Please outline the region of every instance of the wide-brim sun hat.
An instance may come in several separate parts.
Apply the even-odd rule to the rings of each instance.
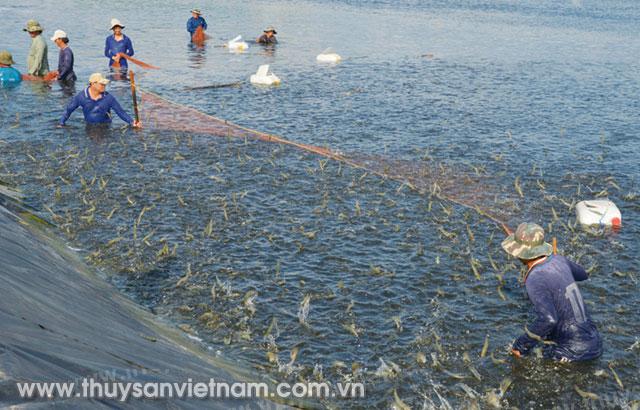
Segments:
[[[268,26],[263,32],[267,33],[268,32],[273,32],[274,34],[278,34],[277,33],[276,29],[272,26]]]
[[[193,9],[192,8],[191,13],[194,13],[200,15],[202,14],[200,10],[201,9]]]
[[[89,84],[98,83],[105,85],[106,85],[111,81],[107,79],[100,73],[94,73],[90,76],[89,80]]]
[[[51,41],[55,41],[54,42],[58,39],[65,38],[67,38],[67,33],[62,30],[56,30],[54,33],[53,37],[51,37]]]
[[[12,65],[15,64],[15,63],[10,52],[6,50],[2,50],[1,52],[0,50],[0,64],[8,65]]]
[[[126,27],[120,22],[121,21],[115,18],[113,18],[112,17],[111,22],[110,30],[113,30],[114,27],[118,26],[123,29]]]
[[[32,32],[43,31],[44,31],[44,28],[40,25],[38,21],[34,20],[29,20],[26,25],[26,27],[22,30],[30,33]]]
[[[552,255],[553,249],[552,245],[544,241],[544,229],[540,226],[534,223],[523,223],[518,226],[515,232],[507,237],[501,244],[503,249],[509,254],[517,258],[522,259],[529,260],[544,256]]]

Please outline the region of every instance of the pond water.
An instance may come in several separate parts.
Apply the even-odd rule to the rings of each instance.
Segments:
[[[513,381],[501,399],[503,405],[520,408],[637,406],[639,397],[637,258],[640,207],[638,153],[640,72],[639,5],[629,1],[514,2],[510,1],[279,1],[221,2],[203,11],[212,37],[202,50],[190,45],[184,27],[191,3],[111,2],[107,16],[100,3],[63,0],[51,6],[28,0],[19,6],[0,5],[7,22],[0,29],[22,72],[30,39],[20,29],[33,16],[45,26],[47,39],[57,27],[69,33],[79,79],[107,69],[102,49],[111,16],[123,21],[139,58],[162,69],[136,72],[139,85],[177,103],[258,130],[338,151],[369,165],[368,171],[279,144],[147,126],[138,132],[123,128],[117,118],[110,129],[86,128],[77,112],[64,130],[54,127],[70,94],[56,85],[27,84],[3,90],[0,120],[0,181],[20,187],[28,203],[114,284],[139,303],[202,340],[203,346],[281,380],[364,381],[368,392],[364,399],[323,401],[330,408],[390,408],[396,395],[413,408],[489,406],[489,393],[507,379]],[[588,267],[592,278],[579,286],[605,340],[603,358],[587,364],[558,365],[535,359],[513,361],[507,351],[530,317],[530,304],[518,279],[522,269],[501,251],[502,230],[459,198],[493,212],[512,227],[525,219],[539,223],[558,239],[560,252]],[[584,230],[575,226],[575,201],[607,196],[619,205],[623,215],[622,231]],[[415,191],[400,181],[371,172],[388,168],[414,175],[428,168],[447,181],[443,196],[425,188]],[[220,45],[239,34],[250,40],[271,24],[278,28],[280,43],[273,51],[251,44],[247,52],[234,55]],[[247,77],[265,63],[284,81],[278,88],[251,87]],[[314,57],[330,46],[345,58],[339,65],[318,65]],[[114,80],[108,87],[131,113],[128,82]],[[581,397],[575,387],[599,395],[596,402]],[[184,117],[185,128],[203,119]],[[191,89],[237,82],[240,86]],[[50,64],[57,55],[50,43]]]

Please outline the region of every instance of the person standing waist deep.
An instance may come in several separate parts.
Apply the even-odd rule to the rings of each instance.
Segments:
[[[2,50],[0,53],[0,87],[5,85],[10,86],[19,84],[22,80],[22,76],[18,70],[11,66],[15,63],[10,52],[6,50]]]
[[[59,121],[59,126],[65,126],[67,121],[71,115],[78,107],[82,108],[83,114],[86,122],[90,124],[107,124],[111,123],[111,109],[125,122],[130,125],[137,128],[141,127],[141,123],[132,119],[122,108],[114,96],[106,92],[105,88],[109,81],[101,73],[93,73],[89,79],[89,86],[75,96],[67,106]]]
[[[58,68],[56,72],[56,79],[63,82],[74,82],[77,78],[73,70],[74,62],[74,56],[72,50],[68,45],[69,41],[67,34],[61,30],[56,30],[53,37],[51,39],[60,49],[59,53]]]
[[[134,50],[130,38],[122,33],[122,29],[125,28],[119,20],[115,18],[111,20],[111,30],[113,30],[113,34],[107,37],[105,43],[105,49],[104,53],[107,58],[109,58],[109,67],[126,71],[128,68],[127,59],[122,57],[122,54],[129,56],[134,56]]]
[[[27,63],[27,74],[31,76],[42,77],[48,74],[49,70],[48,57],[48,48],[45,41],[42,37],[43,27],[35,20],[29,20],[23,31],[28,32],[32,39],[32,43],[29,52]]]

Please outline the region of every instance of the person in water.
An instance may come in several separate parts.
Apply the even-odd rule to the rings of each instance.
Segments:
[[[3,49],[0,53],[0,86],[9,85],[14,85],[19,84],[22,80],[20,72],[16,69],[11,66],[15,63],[10,52]]]
[[[89,86],[75,96],[68,105],[60,120],[59,125],[64,126],[72,113],[79,107],[82,107],[85,121],[90,124],[98,124],[111,123],[111,109],[113,109],[122,120],[133,127],[141,127],[141,123],[132,119],[122,108],[114,96],[105,91],[106,85],[110,82],[101,73],[93,73],[89,79]]]
[[[125,72],[128,68],[128,64],[126,59],[121,55],[134,56],[134,50],[130,38],[123,34],[122,31],[125,28],[119,20],[115,18],[111,20],[111,29],[114,33],[107,37],[105,43],[105,49],[104,53],[107,58],[109,58],[109,67],[113,69],[119,69]]]
[[[274,36],[278,33],[277,32],[273,26],[270,26],[265,29],[263,33],[256,41],[257,43],[270,45],[268,44],[276,44],[278,39]]]
[[[74,56],[70,47],[68,46],[69,40],[66,33],[61,30],[56,30],[51,40],[59,47],[58,69],[52,73],[57,77],[54,78],[62,82],[69,83],[76,81],[77,78],[73,70],[74,62]]]
[[[543,344],[543,357],[563,362],[583,361],[599,357],[602,353],[602,342],[601,337],[587,310],[576,282],[588,279],[588,275],[582,267],[562,256],[553,254],[553,247],[544,241],[544,229],[535,223],[521,223],[513,234],[509,235],[502,243],[503,249],[509,254],[519,259],[527,268],[524,281],[529,298],[535,307],[536,319],[525,327],[525,333],[518,337],[512,347],[512,352],[517,358],[527,354],[541,341]]]
[[[192,39],[198,27],[202,27],[203,30],[207,31],[207,24],[205,19],[201,15],[201,11],[198,9],[191,10],[192,16],[188,19],[186,27],[188,32],[189,32]]]
[[[46,43],[42,36],[43,28],[36,20],[29,20],[23,30],[29,34],[32,39],[32,43],[29,52],[27,63],[27,75],[33,77],[45,77],[49,72],[48,55],[48,48]]]

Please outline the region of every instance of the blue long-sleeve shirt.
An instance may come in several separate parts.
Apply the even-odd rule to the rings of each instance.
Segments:
[[[120,41],[116,41],[115,36],[111,35],[106,38],[105,45],[105,50],[104,52],[105,56],[109,58],[109,66],[111,67],[114,63],[112,57],[119,53],[123,53],[130,56],[134,56],[134,50],[130,38],[123,34],[122,33],[123,39]],[[125,69],[128,67],[127,60],[121,57],[120,62],[121,68]]]
[[[64,48],[60,50],[59,54],[58,67],[58,80],[65,81],[74,81],[77,79],[75,74],[73,70],[74,62],[74,58],[73,53],[69,46]]]
[[[68,105],[60,120],[60,125],[64,125],[71,115],[78,107],[82,107],[83,114],[86,122],[94,124],[99,123],[111,123],[112,116],[110,111],[112,108],[122,120],[130,125],[133,125],[133,120],[122,108],[114,96],[105,91],[100,99],[94,101],[89,94],[89,88],[87,87],[73,98]]]
[[[526,280],[526,288],[529,298],[533,304],[536,314],[535,320],[527,326],[529,333],[522,334],[515,342],[513,348],[526,355],[539,341],[532,334],[552,343],[545,344],[543,351],[545,357],[560,360],[564,359],[571,361],[587,360],[599,357],[602,353],[602,341],[600,335],[590,317],[576,282],[586,280],[588,276],[585,270],[580,266],[559,255],[551,255],[543,262],[533,267]]]
[[[192,35],[194,34],[197,28],[197,27],[202,26],[205,31],[207,28],[207,24],[204,18],[200,16],[197,19],[193,17],[189,18],[187,22],[187,31]]]

